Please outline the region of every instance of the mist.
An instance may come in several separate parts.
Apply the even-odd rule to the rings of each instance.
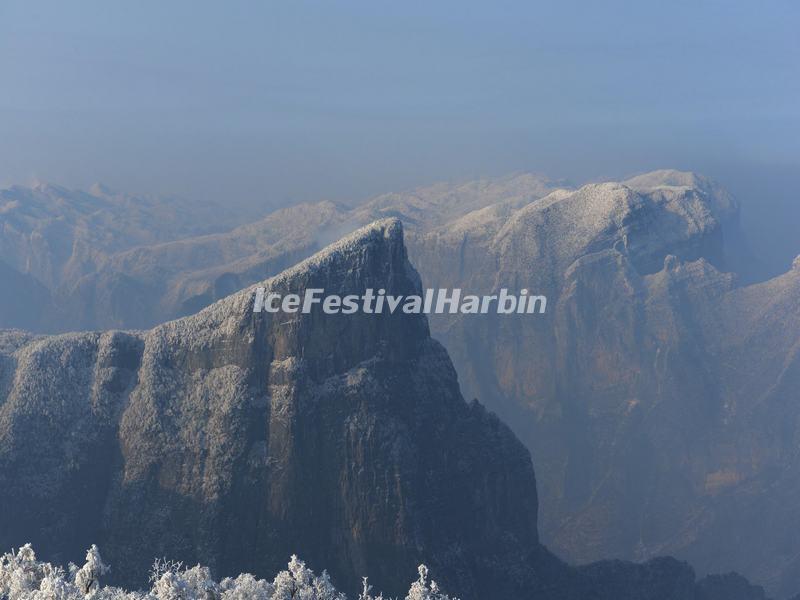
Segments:
[[[784,269],[798,251],[789,235],[798,215],[800,128],[800,46],[795,31],[800,9],[789,1],[762,6],[716,2],[638,3],[505,3],[501,9],[475,3],[405,3],[391,7],[360,1],[342,6],[302,2],[278,3],[141,2],[121,7],[95,1],[74,5],[11,1],[0,4],[0,67],[4,88],[0,100],[0,185],[46,181],[84,189],[98,181],[127,192],[178,195],[200,202],[214,201],[255,216],[297,202],[327,199],[356,203],[376,194],[447,180],[456,181],[534,171],[578,184],[662,168],[693,170],[715,177],[742,202],[744,226],[769,275]]]

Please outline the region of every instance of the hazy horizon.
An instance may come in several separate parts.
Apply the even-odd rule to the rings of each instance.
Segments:
[[[225,599],[585,600],[800,600],[800,377],[800,3],[788,0],[760,3],[721,0],[504,2],[164,0],[0,2],[0,599],[123,600]]]
[[[800,48],[796,32],[800,8],[787,0],[765,6],[723,2],[635,3],[505,3],[501,8],[473,3],[349,3],[344,7],[321,3],[183,2],[112,5],[94,0],[79,6],[51,1],[33,4],[13,0],[0,3],[0,62],[4,90],[0,100],[0,186],[41,180],[86,189],[97,180],[119,190],[219,201],[261,210],[297,202],[327,199],[356,202],[376,194],[434,183],[530,171],[575,181],[615,179],[663,167],[697,171],[717,179],[744,202],[746,227],[757,241],[772,208],[797,217],[795,189],[800,189]],[[780,225],[765,238],[761,254],[784,264],[793,249]]]

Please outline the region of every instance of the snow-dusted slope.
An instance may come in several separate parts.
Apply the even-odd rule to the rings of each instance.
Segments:
[[[126,565],[126,572],[144,574],[155,555],[205,563],[221,574],[274,572],[292,551],[325,566],[344,585],[354,585],[364,573],[388,592],[405,591],[407,575],[425,557],[468,598],[484,597],[491,586],[511,593],[516,584],[506,580],[511,568],[529,583],[551,563],[531,563],[537,550],[535,485],[529,455],[505,427],[476,404],[463,403],[447,353],[430,339],[423,315],[360,315],[320,318],[320,314],[273,315],[252,313],[252,293],[245,291],[220,301],[197,314],[144,332],[81,333],[25,340],[16,334],[2,344],[0,383],[0,547],[12,547],[30,539],[46,554],[70,558],[91,540],[101,544],[111,564]],[[265,283],[271,290],[298,291],[310,285],[345,294],[376,286],[401,294],[419,289],[419,278],[407,262],[399,221],[379,221]]]
[[[439,184],[403,193],[380,196],[353,210],[330,202],[304,204],[276,211],[262,219],[225,232],[206,235],[189,235],[193,229],[223,230],[230,218],[221,219],[207,207],[187,206],[176,201],[169,205],[153,199],[136,199],[98,189],[86,194],[52,186],[0,190],[0,261],[46,285],[54,299],[26,312],[25,320],[9,315],[0,325],[23,326],[51,333],[79,329],[144,328],[194,312],[238,290],[275,274],[361,226],[380,218],[398,216],[413,230],[426,230],[482,207],[518,207],[549,192],[554,184],[539,176],[520,175],[514,177],[461,184]]]
[[[0,335],[0,546],[11,547],[29,539],[48,556],[75,558],[93,541],[101,545],[108,563],[125,566],[119,578],[145,573],[154,556],[207,564],[219,577],[247,571],[266,576],[279,568],[289,553],[296,552],[329,570],[336,584],[346,589],[365,574],[375,586],[392,594],[405,593],[407,573],[425,561],[452,592],[465,599],[638,600],[721,600],[719,581],[696,582],[689,566],[668,558],[641,565],[611,563],[580,570],[568,568],[539,545],[536,525],[537,495],[530,455],[508,429],[477,403],[465,404],[446,351],[429,337],[425,316],[399,313],[342,315],[253,313],[251,292],[243,291],[188,317],[141,332],[86,333],[37,338],[14,332]],[[295,293],[312,286],[343,295],[381,287],[396,295],[420,292],[420,279],[407,260],[400,221],[386,220],[372,224],[264,283],[270,290]],[[720,580],[747,600],[763,598],[759,591],[738,578]]]
[[[429,287],[460,287],[473,293],[489,293],[503,286],[547,294],[549,311],[542,319],[431,317],[432,332],[451,351],[466,397],[477,397],[500,413],[533,451],[542,486],[542,530],[545,541],[567,557],[582,561],[606,557],[644,558],[668,551],[690,559],[703,570],[738,569],[783,592],[800,590],[795,545],[782,541],[780,523],[800,523],[790,501],[798,459],[793,450],[796,396],[793,385],[798,335],[796,269],[771,281],[746,286],[731,271],[731,237],[737,235],[737,204],[714,183],[692,173],[661,170],[618,183],[591,184],[574,191],[532,176],[424,188],[407,193],[382,196],[352,210],[329,203],[294,207],[227,233],[152,245],[114,254],[104,266],[74,281],[46,313],[51,328],[144,327],[196,310],[280,271],[375,217],[396,215],[405,220],[409,254]],[[751,530],[736,514],[751,514],[768,509],[775,519]],[[752,539],[756,550],[735,540]],[[766,497],[766,489],[776,489],[775,500]],[[776,476],[775,488],[764,478]]]
[[[30,187],[16,186],[0,190],[0,260],[20,272],[29,275],[52,290],[97,269],[113,254],[134,247],[187,237],[228,225],[231,220],[213,214],[218,210],[210,206],[193,204],[173,198],[136,197],[114,192],[98,184],[88,192],[77,191],[54,185],[40,183]]]
[[[606,557],[641,559],[667,553],[687,559],[703,571],[739,570],[783,596],[800,590],[799,547],[781,534],[781,527],[800,527],[800,515],[791,499],[800,485],[800,457],[795,450],[800,407],[796,377],[800,339],[800,280],[797,269],[762,284],[744,286],[727,268],[726,237],[737,213],[736,203],[714,185],[695,174],[661,171],[620,183],[592,184],[575,191],[560,190],[507,214],[482,213],[461,218],[459,227],[442,227],[413,238],[409,255],[431,287],[461,287],[482,295],[506,286],[548,296],[547,315],[479,318],[455,315],[432,315],[432,332],[450,350],[466,397],[479,397],[508,422],[531,450],[541,486],[541,531],[546,544],[571,560],[583,562]]]

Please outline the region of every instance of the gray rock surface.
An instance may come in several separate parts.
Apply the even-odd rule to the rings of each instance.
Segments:
[[[736,202],[712,182],[692,173],[658,171],[620,183],[593,184],[574,191],[534,176],[423,188],[406,193],[384,195],[353,209],[327,203],[296,206],[226,233],[193,237],[114,252],[99,266],[60,290],[39,329],[146,327],[196,311],[242,287],[267,278],[375,217],[397,216],[405,222],[409,253],[428,287],[460,287],[472,293],[489,293],[504,286],[548,295],[545,317],[432,316],[431,330],[450,352],[466,398],[476,397],[501,416],[532,451],[541,485],[541,531],[543,542],[573,562],[587,562],[607,558],[646,559],[666,553],[688,560],[701,572],[738,570],[782,596],[800,590],[800,548],[790,533],[800,525],[793,498],[800,482],[796,448],[797,398],[797,351],[799,335],[798,268],[769,281],[746,286],[731,270],[741,264]],[[30,327],[12,315],[3,324]]]
[[[485,597],[490,589],[510,591],[537,578],[536,492],[529,454],[506,427],[477,404],[467,405],[460,396],[455,373],[443,348],[429,338],[426,320],[420,315],[345,316],[253,314],[251,293],[245,290],[190,317],[143,332],[84,333],[33,339],[17,333],[4,334],[0,391],[0,546],[11,547],[29,539],[58,558],[74,558],[90,539],[101,543],[110,563],[125,566],[125,572],[145,574],[154,556],[206,563],[222,574],[275,571],[293,551],[330,570],[342,584],[355,585],[365,573],[384,589],[399,592],[421,559],[470,597]],[[407,261],[399,222],[384,220],[267,282],[270,290],[297,291],[309,286],[345,293],[381,286],[405,294],[419,288],[419,278]]]
[[[460,286],[480,294],[504,287],[526,288],[549,297],[545,316],[433,316],[432,333],[449,348],[466,397],[479,397],[508,423],[532,451],[541,490],[541,534],[545,543],[574,563],[616,557],[641,560],[668,553],[688,561],[702,573],[736,569],[783,597],[800,588],[800,545],[792,534],[800,525],[795,499],[800,483],[798,448],[798,348],[800,344],[800,271],[796,269],[770,281],[744,287],[726,268],[725,224],[736,220],[736,206],[726,194],[694,175],[662,171],[625,182],[587,186],[575,192],[558,191],[495,221],[468,214],[454,225],[426,232],[409,243],[411,257],[430,287]]]
[[[465,404],[447,352],[429,337],[425,316],[398,314],[337,316],[253,313],[251,291],[240,292],[189,317],[145,331],[67,334],[50,338],[9,331],[0,336],[0,545],[8,547],[30,540],[52,559],[73,559],[92,540],[103,545],[105,559],[124,573],[145,573],[155,555],[208,564],[221,576],[248,570],[262,575],[275,571],[293,551],[330,570],[336,583],[346,588],[366,573],[377,588],[400,594],[416,564],[424,560],[448,589],[466,599],[508,598],[708,600],[689,565],[670,560],[638,566],[617,563],[576,570],[565,566],[538,543],[536,486],[529,453],[505,426],[476,402]],[[266,282],[268,289],[286,293],[317,286],[341,295],[380,286],[395,294],[420,290],[420,279],[406,257],[399,220],[379,221]],[[745,585],[746,598],[761,598],[759,590]]]

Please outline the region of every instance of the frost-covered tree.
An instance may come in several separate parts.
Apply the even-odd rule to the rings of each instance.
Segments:
[[[76,587],[85,595],[89,595],[90,593],[99,589],[99,579],[110,569],[103,562],[98,549],[96,545],[92,545],[86,555],[86,564],[75,572],[73,581]]]
[[[63,569],[36,560],[36,556],[31,544],[26,544],[17,551],[4,554],[0,559],[0,598],[17,599],[60,598],[69,599],[74,587],[67,582],[65,573]],[[48,596],[37,595],[37,591],[49,594]]]
[[[275,588],[273,584],[264,580],[256,579],[252,574],[242,574],[234,578],[227,578],[222,581],[220,585],[223,600],[272,600],[275,594]]]
[[[81,568],[71,564],[68,570],[38,560],[31,545],[27,544],[15,552],[8,553],[0,557],[0,600],[292,600],[347,600],[346,595],[336,590],[326,571],[317,576],[298,556],[292,556],[287,569],[278,573],[272,582],[258,579],[249,574],[242,574],[234,578],[225,578],[219,584],[214,580],[208,568],[200,565],[186,567],[181,563],[162,559],[156,560],[151,571],[149,591],[129,592],[118,588],[101,586],[100,578],[110,569],[103,561],[97,547],[93,545],[87,552],[85,564]],[[424,565],[419,567],[419,579],[412,584],[406,600],[452,600],[440,592],[435,582],[428,580],[428,569]],[[386,600],[383,595],[373,596],[368,580],[364,577],[363,590],[357,600]]]
[[[293,555],[289,563],[287,571],[282,571],[275,579],[273,597],[269,600],[346,600],[346,596],[334,588],[326,571],[320,576],[316,576],[297,556]]]
[[[413,583],[405,600],[451,600],[449,596],[441,593],[436,582],[432,580],[428,583],[429,570],[424,564],[418,567],[419,576],[418,580]]]
[[[368,582],[368,578],[364,577],[362,580],[362,584],[363,586],[361,594],[359,596],[358,600],[384,600],[383,595],[381,594],[375,598],[371,594],[372,590],[372,586]]]

